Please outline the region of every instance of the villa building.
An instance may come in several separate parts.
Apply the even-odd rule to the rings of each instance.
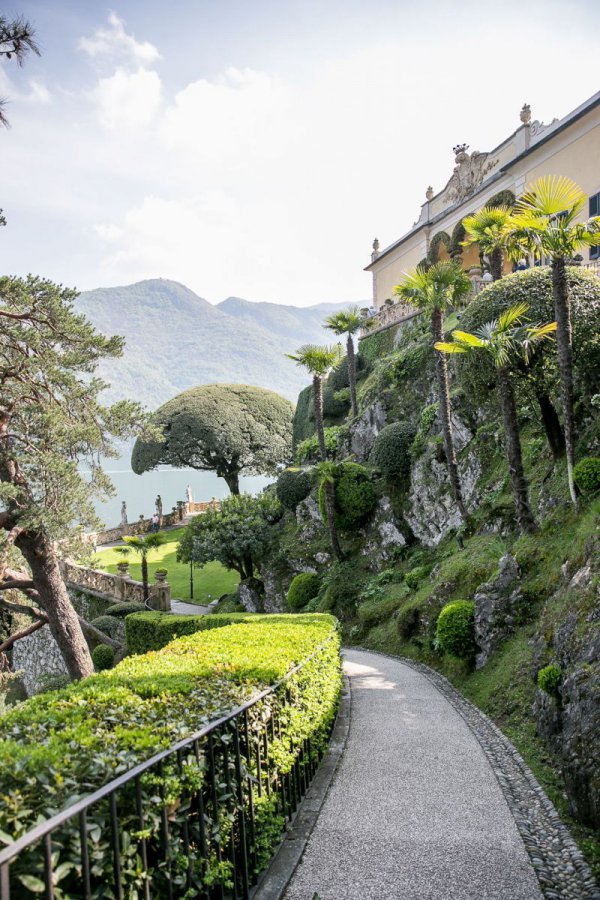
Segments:
[[[460,246],[464,236],[461,220],[491,202],[498,203],[520,196],[532,181],[544,175],[564,175],[576,181],[588,195],[588,202],[582,211],[581,219],[600,214],[600,91],[560,120],[556,119],[547,125],[531,119],[530,105],[522,106],[519,128],[491,152],[469,152],[466,144],[454,146],[455,166],[452,175],[443,189],[437,193],[429,186],[418,220],[406,234],[380,252],[378,239],[374,240],[370,263],[365,270],[372,273],[375,320],[370,322],[369,333],[413,315],[412,310],[394,298],[394,288],[402,279],[403,273],[413,269],[426,258],[430,261],[458,258],[472,279],[476,292],[489,276],[482,271],[478,248]],[[590,248],[581,264],[597,269],[600,262],[600,248]]]

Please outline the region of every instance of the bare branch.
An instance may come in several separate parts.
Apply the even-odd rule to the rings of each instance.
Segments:
[[[0,645],[0,652],[4,652],[12,647],[16,641],[26,637],[41,628],[46,623],[42,620],[38,620],[26,628],[12,635],[2,643]]]

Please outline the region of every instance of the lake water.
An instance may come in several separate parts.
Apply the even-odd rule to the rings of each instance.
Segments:
[[[121,458],[105,461],[105,470],[110,477],[116,489],[116,495],[102,503],[96,502],[96,511],[107,528],[117,526],[121,520],[121,502],[126,501],[128,521],[133,523],[142,514],[147,518],[153,514],[155,498],[160,493],[163,504],[163,510],[166,514],[180,500],[186,500],[186,486],[191,485],[194,501],[209,500],[213,498],[221,499],[229,495],[229,490],[224,480],[211,472],[163,467],[139,476],[132,471],[129,463],[130,451],[126,451]],[[274,480],[263,476],[240,477],[240,489],[244,492],[256,493]]]

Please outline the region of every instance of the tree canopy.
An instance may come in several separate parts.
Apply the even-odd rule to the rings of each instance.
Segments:
[[[210,509],[193,519],[186,529],[178,546],[178,559],[184,562],[192,561],[200,566],[215,559],[227,568],[237,571],[243,580],[253,577],[273,539],[272,526],[282,515],[282,507],[272,494],[267,493],[255,498],[248,494],[228,497],[221,504],[220,509]]]
[[[139,439],[133,449],[131,463],[134,472],[139,475],[162,464],[211,471],[224,478],[233,494],[239,494],[239,475],[275,475],[279,467],[290,460],[293,408],[289,401],[272,391],[247,385],[225,384],[211,384],[198,386],[183,392],[166,403],[153,414],[151,421],[163,434],[162,440],[146,441]]]

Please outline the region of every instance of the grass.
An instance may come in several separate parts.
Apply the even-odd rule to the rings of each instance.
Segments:
[[[149,578],[152,583],[156,568],[166,568],[168,572],[167,580],[171,587],[171,597],[190,601],[190,568],[188,564],[176,561],[177,543],[185,530],[181,528],[163,533],[168,540],[162,546],[150,552],[148,562]],[[192,602],[203,605],[223,595],[234,592],[239,582],[239,577],[237,573],[226,569],[216,561],[194,569],[194,598]],[[124,557],[114,547],[98,551],[94,559],[94,565],[103,570],[113,574],[117,573],[117,563],[123,561]],[[127,557],[130,564],[130,576],[135,580],[141,580],[141,565],[139,556],[133,552]]]

